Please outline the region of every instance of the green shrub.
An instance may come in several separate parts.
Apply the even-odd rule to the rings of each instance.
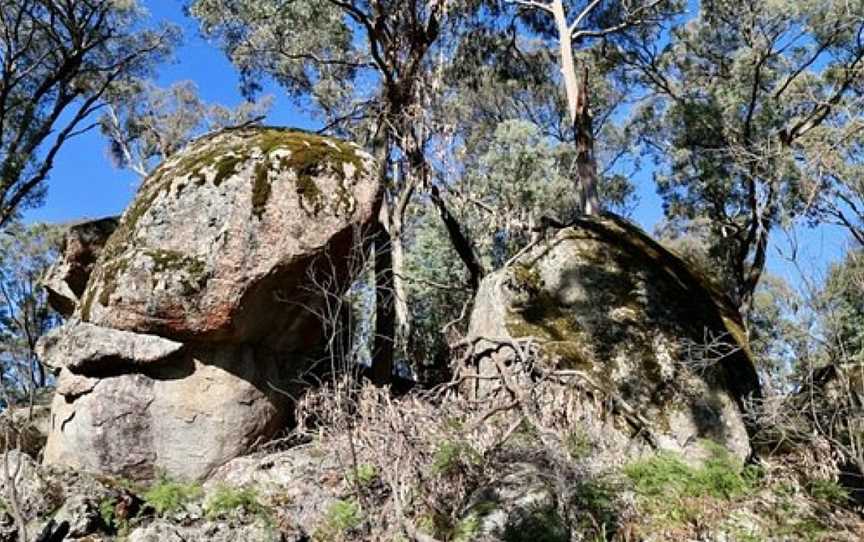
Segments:
[[[116,498],[110,497],[102,500],[99,504],[99,513],[104,525],[110,529],[115,527],[114,523],[116,504]]]
[[[713,499],[727,501],[746,495],[754,490],[759,472],[751,467],[742,469],[730,456],[726,450],[716,445],[711,447],[712,456],[699,467],[689,466],[678,455],[662,451],[650,458],[632,463],[624,468],[624,473],[632,483],[643,511],[651,515],[677,524],[691,522],[699,515],[701,499]]]
[[[836,482],[825,480],[810,480],[806,486],[808,494],[815,499],[833,505],[841,505],[848,502],[849,498],[848,491]]]
[[[370,464],[361,464],[356,467],[356,469],[347,476],[347,481],[352,484],[358,485],[362,487],[367,487],[372,485],[378,478],[378,472],[375,466]]]
[[[207,517],[211,519],[224,516],[237,515],[243,512],[261,517],[265,519],[269,518],[269,511],[260,503],[257,491],[253,488],[245,487],[237,488],[225,485],[220,485],[207,497],[204,507]]]
[[[476,537],[479,531],[481,523],[481,518],[479,513],[470,513],[469,515],[460,521],[454,526],[451,537],[449,539],[453,542],[470,542]]]
[[[711,457],[700,467],[691,467],[674,454],[662,451],[650,458],[632,463],[624,468],[624,473],[632,482],[637,493],[644,497],[700,497],[707,496],[728,500],[749,492],[753,487],[757,473],[753,468],[741,469],[730,456],[726,450],[718,447],[713,447]]]
[[[469,445],[465,443],[447,440],[449,441],[443,441],[433,456],[432,470],[434,474],[443,475],[452,474],[464,466],[476,465],[480,463],[481,459],[479,454]]]
[[[158,516],[164,516],[178,511],[183,508],[185,504],[198,498],[202,495],[203,491],[200,485],[192,483],[185,484],[165,478],[162,478],[142,495],[145,502],[154,509]]]
[[[592,451],[592,443],[586,432],[579,430],[574,430],[567,434],[565,441],[565,445],[568,453],[572,459],[577,460],[583,459]]]
[[[587,479],[579,482],[573,494],[572,504],[579,510],[577,521],[578,527],[587,533],[595,531],[599,528],[614,529],[618,523],[618,507],[615,497],[617,493],[616,489],[609,481],[597,479]]]
[[[336,500],[328,509],[321,523],[313,535],[313,540],[323,542],[337,540],[341,539],[346,532],[359,528],[363,521],[363,515],[359,504],[355,501]]]

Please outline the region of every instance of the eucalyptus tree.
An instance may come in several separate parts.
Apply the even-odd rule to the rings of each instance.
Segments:
[[[426,152],[430,137],[427,107],[441,60],[447,56],[438,54],[483,3],[479,0],[465,1],[443,0],[316,0],[294,1],[272,0],[191,0],[187,10],[200,21],[202,33],[218,41],[232,62],[240,69],[245,90],[252,92],[259,88],[262,77],[270,77],[302,102],[313,106],[322,115],[331,131],[348,133],[372,145],[382,165],[382,181],[385,187],[381,214],[377,260],[378,315],[375,378],[379,383],[390,379],[394,337],[407,326],[407,314],[393,315],[388,300],[394,294],[404,298],[402,242],[404,219],[414,194],[424,192],[439,212],[453,246],[470,273],[475,287],[483,271],[469,241],[445,203],[445,196],[433,182],[432,168]],[[396,161],[405,164],[399,175],[388,179],[389,163]]]
[[[823,323],[832,360],[838,363],[859,363],[864,361],[864,254],[861,249],[853,249],[848,252],[842,261],[831,266],[821,294]]]
[[[595,214],[601,211],[601,203],[598,194],[598,168],[595,153],[592,109],[589,88],[589,62],[577,54],[593,47],[606,47],[611,41],[619,47],[633,43],[651,42],[657,39],[658,25],[678,9],[678,3],[673,0],[623,0],[608,2],[600,0],[507,0],[513,4],[524,21],[526,30],[533,33],[548,47],[557,51],[557,69],[549,74],[564,90],[567,106],[566,112],[572,132],[576,152],[575,191],[579,197],[579,209],[586,214]]]
[[[170,51],[177,38],[177,31],[174,27],[145,28],[145,13],[135,0],[0,0],[0,227],[7,225],[21,210],[39,204],[44,197],[46,181],[57,154],[66,141],[93,127],[93,113],[101,107],[103,97],[114,85],[146,72]]]
[[[31,392],[48,384],[47,373],[36,355],[35,348],[37,340],[59,322],[59,316],[49,308],[47,293],[39,283],[48,268],[57,257],[62,238],[62,228],[43,224],[26,226],[14,221],[0,236],[0,378],[5,389],[25,397]]]
[[[106,98],[106,106],[99,120],[100,130],[109,142],[110,157],[116,166],[129,169],[144,179],[161,162],[176,153],[193,138],[205,132],[262,120],[272,102],[269,96],[256,102],[243,102],[233,109],[219,104],[207,104],[199,95],[196,85],[190,81],[180,81],[166,88],[159,87],[148,80],[133,80],[112,90]]]
[[[723,262],[734,283],[728,292],[745,316],[765,267],[770,233],[779,223],[792,220],[820,197],[818,169],[819,154],[827,143],[841,147],[831,157],[847,165],[856,140],[838,137],[854,118],[860,119],[859,107],[864,53],[864,6],[861,2],[797,0],[793,2],[726,0],[702,1],[698,14],[673,31],[667,44],[647,43],[628,52],[626,61],[654,93],[641,112],[647,129],[646,141],[656,153],[659,169],[655,176],[668,218],[679,223],[703,217],[711,224],[713,255]]]

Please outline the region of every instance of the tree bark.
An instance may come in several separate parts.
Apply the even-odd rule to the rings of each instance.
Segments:
[[[374,384],[381,386],[389,384],[392,377],[394,362],[395,310],[393,302],[393,293],[395,289],[393,270],[392,243],[386,222],[389,214],[386,191],[387,181],[387,165],[390,153],[390,138],[383,134],[375,144],[375,156],[379,162],[382,188],[379,216],[374,232],[375,276],[375,321],[371,365],[371,378]]]
[[[577,153],[577,168],[576,189],[579,201],[580,212],[589,215],[600,213],[599,199],[597,193],[597,169],[594,154],[594,145],[587,85],[587,68],[581,85],[577,75],[570,28],[562,0],[554,0],[550,6],[555,22],[558,35],[561,68],[568,104],[568,111],[574,134]]]

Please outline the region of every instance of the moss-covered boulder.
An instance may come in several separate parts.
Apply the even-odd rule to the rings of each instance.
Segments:
[[[576,398],[571,422],[621,452],[621,457],[652,448],[672,449],[698,459],[706,453],[706,439],[721,443],[743,460],[751,451],[741,408],[744,397],[761,393],[739,316],[727,300],[678,258],[623,219],[608,216],[581,219],[543,241],[508,268],[488,276],[481,285],[471,318],[470,336],[486,338],[477,344],[476,367],[465,368],[467,376],[479,369],[481,380],[468,377],[473,393],[488,400],[501,383],[489,378],[499,374],[502,366],[514,371],[511,385],[530,386],[539,379],[558,382]],[[510,338],[520,339],[521,359],[507,343]]]
[[[224,131],[201,138],[166,162],[145,181],[101,251],[71,319],[39,344],[44,363],[59,370],[44,461],[144,481],[163,473],[176,478],[199,479],[284,428],[292,409],[286,397],[299,391],[299,375],[309,369],[319,351],[322,325],[315,310],[326,294],[312,289],[311,277],[341,278],[350,270],[350,253],[376,216],[379,191],[378,173],[371,157],[353,144],[294,130],[252,127]]]
[[[246,128],[225,131],[200,139],[162,165],[143,184],[105,248],[84,294],[79,313],[81,319],[98,325],[142,333],[154,333],[171,338],[238,342],[263,339],[266,334],[282,331],[272,320],[277,316],[287,323],[294,319],[271,293],[277,285],[284,297],[292,297],[311,261],[326,252],[337,261],[349,251],[354,230],[371,222],[378,193],[378,174],[370,156],[353,144],[300,131],[271,128]]]

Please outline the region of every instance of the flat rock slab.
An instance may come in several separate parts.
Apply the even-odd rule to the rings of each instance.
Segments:
[[[182,343],[156,336],[117,330],[76,321],[72,321],[46,335],[37,345],[37,355],[53,368],[66,368],[75,373],[97,374],[107,371],[115,371],[164,361],[180,352],[185,347]]]

